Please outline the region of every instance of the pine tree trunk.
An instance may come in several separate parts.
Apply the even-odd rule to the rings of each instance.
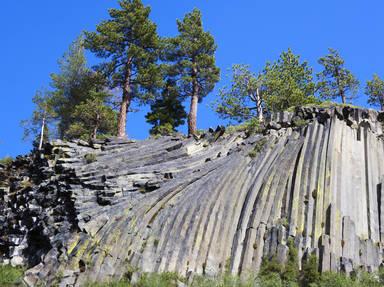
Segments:
[[[131,89],[130,85],[131,75],[131,69],[130,64],[131,60],[129,60],[127,65],[128,65],[126,73],[124,86],[123,89],[123,95],[118,118],[118,137],[121,138],[125,138],[126,136],[126,128],[127,112],[131,102]]]
[[[258,119],[261,123],[263,120],[263,112],[262,101],[260,93],[260,91],[257,87],[256,92],[256,103],[258,118]]]
[[[100,114],[97,114],[96,118],[96,122],[93,130],[92,136],[91,136],[94,141],[97,139],[97,133],[99,128],[100,122]]]
[[[199,94],[199,89],[197,81],[196,82],[196,78],[193,82],[193,92],[191,98],[190,111],[188,117],[188,135],[195,135],[197,130],[196,126],[197,110]]]
[[[340,94],[342,99],[342,103],[345,104],[346,104],[346,99],[344,91],[340,91]]]
[[[41,150],[42,150],[43,143],[44,137],[44,133],[46,121],[46,115],[44,114],[42,121],[41,131],[40,136],[40,140],[38,149]]]

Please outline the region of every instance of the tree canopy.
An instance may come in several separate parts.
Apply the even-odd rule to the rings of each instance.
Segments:
[[[163,88],[161,95],[156,98],[150,106],[151,110],[146,116],[147,122],[153,125],[150,131],[150,134],[155,135],[167,135],[175,132],[177,127],[185,123],[185,119],[187,115],[180,99],[179,94],[178,88],[176,84],[176,81],[172,79],[168,79]]]
[[[127,113],[132,101],[136,100],[141,103],[145,103],[153,97],[153,90],[160,84],[161,80],[159,67],[157,63],[158,60],[160,39],[157,33],[157,29],[156,24],[149,19],[151,8],[143,5],[142,0],[119,0],[120,9],[109,9],[110,19],[101,22],[96,28],[96,32],[86,32],[85,46],[98,57],[106,60],[95,68],[105,75],[109,80],[110,87],[115,88],[121,88],[122,94],[118,122],[118,137],[126,137],[126,123]]]
[[[286,50],[288,51],[282,52],[278,60],[272,63],[267,63],[263,71],[263,86],[262,91],[267,108],[269,112],[282,111],[294,106],[295,106],[318,102],[314,95],[315,91],[315,83],[313,82],[312,69],[306,61],[301,62],[300,56],[293,53],[291,49]]]
[[[173,50],[168,59],[174,62],[178,77],[178,84],[180,88],[180,92],[191,100],[188,118],[188,134],[195,134],[196,130],[197,104],[212,91],[220,76],[220,71],[215,62],[215,54],[217,47],[213,37],[209,32],[204,31],[201,12],[196,8],[191,12],[186,14],[183,20],[178,20],[177,24],[179,35],[170,41],[174,44],[170,46]]]
[[[375,106],[379,106],[382,111],[384,111],[384,81],[376,74],[374,74],[372,80],[367,81],[367,83],[365,89],[365,94],[368,95],[368,103]]]
[[[333,99],[340,98],[343,104],[347,103],[347,100],[352,100],[355,96],[358,90],[359,86],[359,82],[353,75],[349,70],[344,67],[344,62],[339,53],[335,49],[329,48],[329,54],[319,59],[319,64],[323,66],[323,71],[317,74],[318,81],[317,88],[320,95],[323,99]]]

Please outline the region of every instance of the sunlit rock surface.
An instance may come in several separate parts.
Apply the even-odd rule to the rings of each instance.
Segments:
[[[383,130],[384,114],[369,110],[336,107],[338,108],[299,108],[295,112],[272,115],[262,134],[250,135],[240,131],[228,133],[221,129],[211,130],[199,138],[165,137],[140,141],[111,139],[93,144],[57,141],[45,147],[44,154],[18,158],[9,168],[0,168],[0,259],[13,264],[26,264],[31,268],[26,274],[25,281],[33,287],[39,280],[50,283],[61,282],[61,286],[79,286],[87,280],[102,280],[129,275],[132,271],[149,272],[175,271],[186,277],[195,273],[211,275],[228,270],[237,275],[257,271],[263,259],[275,256],[283,263],[288,253],[287,240],[292,237],[299,251],[300,260],[305,260],[311,252],[317,254],[321,270],[350,272],[359,268],[374,271],[383,263],[384,225],[384,151]]]

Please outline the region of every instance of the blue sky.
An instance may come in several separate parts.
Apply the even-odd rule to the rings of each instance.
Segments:
[[[367,79],[371,78],[373,73],[377,73],[384,78],[384,18],[381,13],[384,9],[384,0],[325,0],[319,1],[297,0],[239,0],[235,1],[223,0],[143,0],[145,4],[152,6],[151,18],[158,24],[158,30],[161,36],[171,36],[176,34],[176,19],[181,19],[184,14],[196,7],[202,10],[204,25],[214,36],[218,44],[217,63],[222,70],[222,79],[218,84],[216,89],[225,84],[227,69],[234,63],[249,63],[254,71],[260,70],[266,62],[276,59],[280,53],[290,47],[318,71],[317,59],[327,53],[327,48],[332,47],[338,50],[346,61],[346,65],[359,79],[363,87]],[[57,61],[76,37],[84,30],[94,30],[97,23],[108,17],[107,9],[118,5],[116,0],[36,0],[2,0],[0,4],[0,24],[2,28],[0,50],[1,59],[0,80],[0,104],[2,108],[0,114],[0,157],[27,153],[30,149],[30,143],[22,141],[22,131],[20,121],[29,117],[33,109],[31,99],[37,89],[49,86],[49,74],[57,71]],[[214,113],[209,106],[217,93],[214,91],[200,104],[198,114],[198,128],[205,128],[223,123]],[[129,115],[127,129],[130,137],[142,139],[147,137],[149,127],[144,121],[145,110]],[[366,100],[361,92],[356,104],[366,106]],[[96,60],[90,54],[89,65],[94,64]]]

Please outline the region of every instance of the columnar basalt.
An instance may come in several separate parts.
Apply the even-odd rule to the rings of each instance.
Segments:
[[[1,223],[0,232],[0,255],[3,261],[9,260],[14,264],[27,264],[31,268],[26,274],[25,281],[32,286],[40,280],[46,282],[60,281],[62,286],[71,285],[79,286],[88,279],[101,280],[129,275],[134,270],[145,272],[175,271],[187,277],[195,273],[210,275],[226,271],[239,275],[258,271],[263,258],[275,256],[283,263],[286,259],[288,250],[287,241],[291,237],[299,251],[300,262],[313,253],[317,255],[322,271],[332,270],[349,273],[360,268],[373,272],[383,263],[384,225],[384,145],[383,136],[384,114],[369,110],[346,107],[318,108],[310,107],[273,115],[268,121],[262,134],[250,135],[244,132],[225,133],[223,128],[209,131],[198,139],[173,136],[137,141],[110,139],[94,143],[56,141],[46,146],[43,153],[19,158],[10,166],[0,168]]]

